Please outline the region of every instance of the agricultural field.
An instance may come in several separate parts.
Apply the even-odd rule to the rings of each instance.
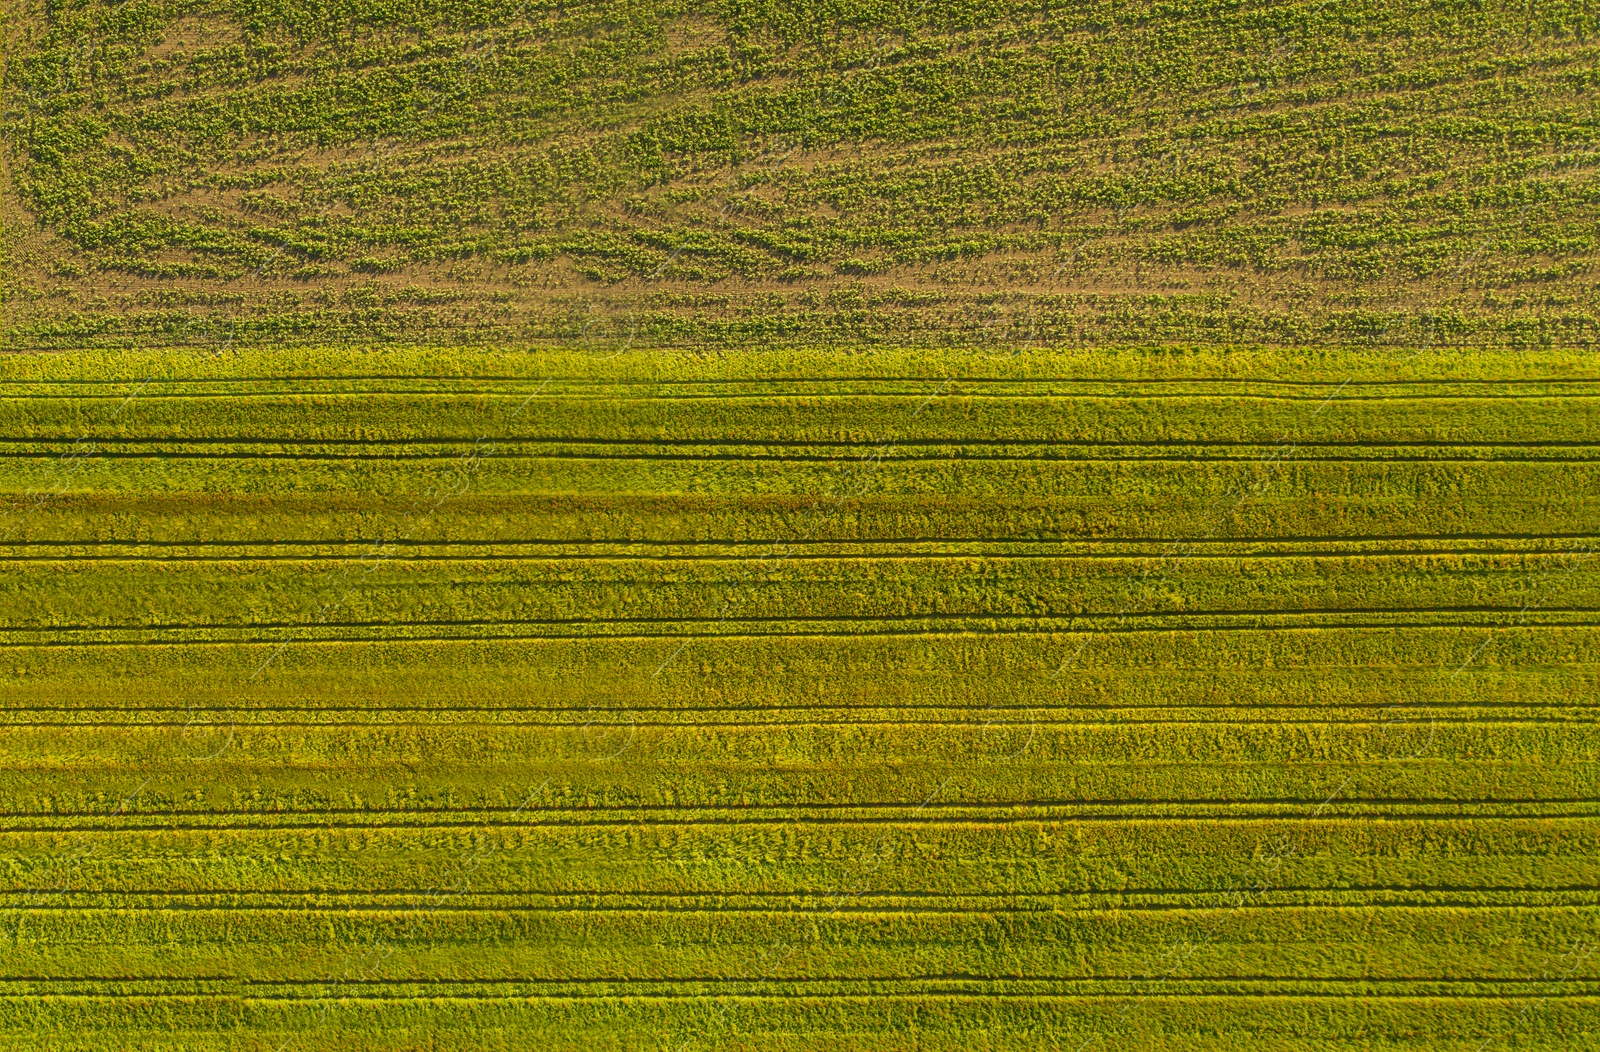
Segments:
[[[1131,344],[1591,348],[1600,341],[1597,251],[1600,12],[1591,1],[1321,0],[1288,3],[726,0],[6,0],[5,21],[2,329],[8,348],[373,344],[587,347],[1127,346]]]
[[[1592,0],[1210,2],[994,0],[2,0],[0,35],[0,1048],[22,1052],[1033,1052],[1552,1052],[1600,1048],[1600,12]]]
[[[913,352],[397,349],[110,350],[0,356],[0,741],[0,1045],[14,1050],[232,1050],[1033,1049],[1485,1052],[1600,1048],[1600,588],[1600,357],[1584,351],[1032,350],[1012,355],[981,348]]]

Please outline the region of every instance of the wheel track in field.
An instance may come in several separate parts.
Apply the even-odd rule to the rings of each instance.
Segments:
[[[462,448],[471,444],[462,441],[438,453],[353,452],[317,453],[288,450],[280,452],[232,450],[224,453],[185,452],[162,449],[140,452],[98,449],[95,460],[142,462],[154,464],[197,462],[277,462],[315,464],[368,463],[450,463],[460,459]],[[871,447],[855,447],[861,455],[762,455],[747,453],[612,453],[585,451],[496,452],[496,457],[505,462],[542,463],[610,462],[620,464],[793,464],[858,465]],[[922,456],[897,452],[883,461],[907,468],[926,465],[993,464],[1229,464],[1262,465],[1272,446],[1253,443],[1250,452],[1209,456],[1148,455],[1014,456],[960,454]],[[1572,464],[1600,464],[1600,444],[1584,444],[1580,451],[1598,454],[1583,456],[1451,456],[1439,455],[1327,456],[1298,452],[1293,459],[1297,463],[1332,464],[1425,464],[1448,465]],[[27,451],[7,450],[3,455],[11,461],[50,461],[58,458],[61,450],[39,449]],[[1378,449],[1378,445],[1350,445],[1344,448]],[[1515,443],[1493,443],[1492,448],[1513,448]]]
[[[901,889],[866,891],[854,897],[862,902],[951,902],[979,900],[990,904],[1023,901],[1088,909],[1193,910],[1190,898],[1216,895],[1216,887],[1132,887],[1124,889],[1082,888],[1047,891],[990,892]],[[1351,884],[1337,886],[1287,885],[1267,889],[1263,902],[1274,907],[1305,905],[1360,908],[1383,900],[1362,901],[1362,896],[1530,895],[1546,897],[1540,906],[1562,906],[1570,901],[1584,906],[1600,895],[1600,883],[1545,885],[1470,884]],[[551,900],[550,909],[589,908],[595,900],[616,899],[674,902],[717,902],[777,900],[798,904],[827,898],[827,891],[721,888],[692,891],[577,887],[550,889],[508,887],[459,894],[461,899],[506,900],[541,898]],[[341,887],[300,885],[262,888],[147,888],[66,889],[59,897],[149,898],[274,897],[302,901],[306,898],[361,899],[383,909],[382,897],[410,902],[431,890],[425,887]],[[1450,903],[1418,898],[1419,904],[1444,906]],[[24,894],[14,890],[0,890],[0,897]],[[971,912],[986,912],[973,906]],[[1473,902],[1484,907],[1493,903]]]
[[[1198,539],[1181,537],[1088,537],[1058,536],[1005,538],[908,536],[842,540],[830,539],[779,541],[768,539],[630,539],[596,538],[471,539],[395,540],[395,546],[448,548],[466,546],[540,546],[695,547],[720,546],[732,549],[768,549],[780,543],[787,547],[850,547],[875,545],[932,544],[1079,545],[1089,547],[1119,545],[1204,545],[1223,548],[1256,544],[1347,543],[1356,544],[1408,541],[1453,541],[1465,544],[1489,541],[1517,541],[1538,542],[1600,540],[1600,534],[1574,533],[1493,533],[1331,535],[1270,535]],[[293,546],[322,547],[370,547],[370,539],[267,541],[211,540],[17,540],[0,545],[0,549],[115,546],[128,547],[265,547]],[[1581,549],[1512,549],[1503,549],[1508,554],[1581,555]],[[1127,558],[1161,557],[1161,553],[1136,552]],[[1441,554],[1471,553],[1478,549],[1442,549]],[[1414,550],[1397,548],[1395,554],[1409,554]],[[1329,553],[1344,554],[1346,549],[1331,548]]]
[[[1341,387],[1538,386],[1600,386],[1600,377],[1546,377],[1419,379],[1351,379],[1343,382],[1260,376],[1132,377],[1122,376],[993,377],[975,376],[961,379],[963,384],[986,385],[1059,384],[1092,384],[1124,389],[1130,386],[1195,385],[1249,385],[1301,387],[1329,390]],[[162,379],[164,385],[209,385],[281,383],[316,383],[338,385],[353,382],[435,382],[473,385],[541,382],[543,378],[525,374],[477,372],[468,377],[459,373],[431,374],[416,372],[374,373],[344,373],[335,371],[327,374],[285,374],[281,372],[228,376]],[[870,384],[942,382],[944,375],[927,373],[803,375],[694,378],[592,379],[578,376],[558,377],[556,383],[603,388],[677,386],[752,386],[809,383],[824,385],[857,382]],[[38,378],[0,377],[0,398],[8,386],[116,386],[143,377],[131,376],[118,379],[99,380],[70,377]],[[72,357],[72,352],[45,350],[25,352],[27,357],[48,356]],[[472,390],[492,393],[502,388],[474,386]]]
[[[1338,389],[1421,391],[1420,397],[1454,397],[1453,388],[1467,389],[1469,397],[1537,398],[1567,389],[1580,396],[1600,392],[1600,377],[1544,377],[1416,379],[1351,379],[1340,381],[1260,376],[1196,377],[1036,376],[1019,377],[965,376],[959,382],[967,389],[1021,389],[1019,397],[1051,396],[1058,388],[1094,388],[1122,397],[1184,398],[1186,390],[1145,392],[1139,388],[1193,388],[1211,396],[1219,387],[1226,396],[1241,390],[1247,398],[1254,389],[1312,390],[1310,395],[1287,394],[1275,397],[1322,401],[1327,393]],[[373,384],[372,392],[429,395],[478,394],[516,396],[545,379],[521,374],[477,373],[473,375],[400,372],[300,375],[276,373],[207,377],[169,377],[158,380],[162,388],[249,386],[246,395],[370,393],[345,391],[352,384]],[[885,393],[921,396],[927,384],[944,382],[945,376],[910,372],[891,374],[805,375],[698,378],[618,378],[554,377],[553,392],[571,389],[607,393],[705,388],[707,398],[746,388],[776,388],[776,394],[875,395]],[[145,378],[131,375],[120,379],[36,378],[0,377],[0,399],[26,397],[32,389],[68,388],[75,399],[86,396],[81,388],[114,390],[118,385]],[[1483,396],[1483,388],[1532,388],[1533,392]],[[437,384],[443,386],[398,390],[396,384]],[[859,391],[839,392],[840,385],[864,384]],[[810,385],[814,390],[799,390],[800,385]],[[162,397],[193,397],[181,393]]]
[[[895,439],[895,459],[912,459],[897,451],[908,448],[963,449],[967,448],[1124,449],[1242,449],[1254,452],[1274,450],[1277,444],[1269,440],[1157,438],[1143,439],[971,438],[955,436]],[[855,452],[877,448],[871,441],[804,439],[665,438],[654,436],[597,437],[593,436],[532,435],[498,440],[497,446],[564,447],[594,446],[605,447],[741,449],[825,449]],[[160,435],[112,436],[95,439],[96,444],[135,445],[322,447],[374,448],[441,447],[458,454],[460,447],[483,439],[482,435],[411,438],[252,437],[244,436],[208,437]],[[1307,440],[1295,442],[1296,449],[1571,449],[1594,452],[1600,460],[1600,441],[1503,439],[1476,441],[1437,439],[1401,439]],[[0,436],[0,445],[37,445],[56,440],[34,436]],[[51,452],[8,451],[8,455],[55,455]],[[656,454],[641,454],[637,457],[664,458]],[[251,454],[228,452],[220,456]],[[379,454],[392,459],[395,454]]]
[[[1334,538],[1221,538],[1203,542],[1182,542],[1175,539],[1105,538],[940,539],[924,538],[797,542],[784,548],[811,548],[817,551],[785,551],[784,563],[900,563],[949,561],[1146,563],[1175,556],[1137,545],[1203,544],[1207,550],[1185,550],[1183,561],[1279,562],[1297,560],[1399,560],[1444,557],[1471,559],[1573,557],[1585,549],[1549,547],[1556,542],[1594,544],[1600,536],[1543,534],[1517,537],[1351,538],[1346,547],[1326,546]],[[520,540],[499,538],[478,540],[388,541],[384,561],[449,564],[602,562],[628,564],[681,563],[706,565],[774,561],[773,542],[555,539]],[[341,562],[372,552],[371,540],[287,541],[209,540],[14,540],[0,546],[0,563],[120,564],[162,562],[248,564]],[[1399,540],[1436,543],[1435,547],[1359,547]],[[1490,541],[1522,541],[1526,546],[1484,546]],[[911,550],[909,546],[943,546],[932,550]],[[1321,547],[1281,547],[1300,544],[1325,545]],[[193,552],[224,551],[232,554],[197,554]],[[16,554],[38,551],[58,554]],[[614,579],[596,577],[597,584]]]
[[[814,977],[730,977],[726,975],[600,975],[596,977],[362,978],[340,983],[227,975],[92,975],[88,977],[0,977],[0,985],[33,986],[131,986],[160,983],[191,986],[205,992],[205,986],[231,986],[254,999],[270,999],[263,991],[282,990],[277,999],[294,999],[297,991],[345,986],[373,992],[353,994],[352,999],[402,999],[406,990],[508,986],[583,990],[606,986],[621,994],[632,986],[743,986],[769,989],[763,996],[786,996],[781,988],[812,988],[789,996],[858,996],[862,993],[896,994],[884,986],[898,986],[906,993],[924,993],[916,988],[942,983],[953,987],[941,993],[974,996],[1115,996],[1138,979],[1100,975],[985,975],[968,972],[923,975],[821,975]],[[1189,987],[1192,996],[1358,996],[1325,990],[1330,986],[1357,986],[1363,996],[1422,996],[1432,989],[1457,998],[1525,998],[1525,988],[1550,981],[1527,977],[1353,977],[1349,975],[1309,975],[1303,978],[1286,978],[1279,975],[1210,975],[1170,980],[1179,991]],[[1570,995],[1591,998],[1600,994],[1600,979],[1574,976]],[[144,999],[183,995],[161,991],[86,991],[79,996],[125,996]],[[826,990],[827,985],[856,987],[844,994]],[[562,996],[562,994],[501,994],[504,996]],[[1245,990],[1226,990],[1230,986],[1245,986]],[[1495,987],[1519,993],[1497,993]]]
[[[886,801],[735,804],[546,805],[523,808],[520,813],[551,814],[729,812],[883,811],[1016,811],[1023,808],[1041,812],[1052,810],[1066,813],[1031,817],[1075,817],[1072,811],[1099,808],[1246,808],[1272,806],[1284,807],[1289,817],[1298,817],[1302,808],[1321,802],[1317,797],[1195,798],[1170,797],[1087,799],[1045,798],[1019,800],[906,802]],[[141,818],[303,816],[387,816],[480,815],[487,818],[519,811],[509,806],[454,807],[418,806],[400,808],[334,807],[274,809],[260,808],[213,808],[145,809],[126,813]],[[1600,804],[1600,796],[1501,797],[1478,799],[1447,797],[1366,797],[1341,795],[1340,806],[1445,807],[1475,807]],[[98,811],[11,811],[0,817],[0,832],[5,830],[3,823],[15,819],[108,817]]]
[[[1303,719],[1139,719],[1095,721],[1037,718],[1000,724],[1020,730],[1025,727],[1118,730],[1145,727],[1308,727],[1383,728],[1392,725],[1392,720],[1308,716]],[[631,719],[619,726],[641,729],[752,729],[844,727],[882,727],[902,729],[933,727],[981,730],[987,707],[974,706],[963,710],[975,718],[943,721],[893,719],[880,721],[818,718],[788,721],[650,721]],[[247,718],[251,710],[235,706],[212,708],[197,706],[186,711],[196,713],[228,713],[239,727],[260,730],[334,728],[508,728],[558,731],[583,729],[582,722],[436,721],[373,722],[368,720],[252,721]],[[1425,717],[1431,726],[1500,727],[1552,725],[1591,725],[1592,713],[1565,717],[1508,715],[1490,719],[1455,719],[1437,716],[1425,709],[1410,707],[1409,723],[1420,724]],[[2,720],[0,728],[131,730],[136,728],[169,729],[189,725],[180,721],[132,723],[128,722],[34,721]],[[1393,711],[1394,703],[1371,708]],[[1020,710],[1035,713],[1048,710]]]
[[[492,816],[430,821],[248,821],[244,818],[264,818],[274,812],[254,812],[235,822],[149,822],[150,817],[178,817],[138,811],[141,822],[86,824],[39,822],[24,824],[8,822],[0,826],[0,836],[95,832],[103,836],[156,833],[266,833],[284,831],[398,831],[421,832],[469,829],[481,831],[511,829],[794,828],[965,828],[1026,827],[1040,825],[1153,825],[1268,826],[1365,826],[1382,825],[1424,827],[1429,823],[1476,825],[1487,823],[1584,823],[1600,817],[1599,805],[1591,810],[1518,810],[1502,814],[1472,813],[1446,810],[1390,813],[1333,811],[1314,816],[1285,810],[1194,814],[1158,813],[1124,815],[1104,814],[1017,814],[935,815],[811,816],[789,815],[766,817],[710,816],[685,807],[686,818],[621,814],[622,809],[596,807],[588,810],[598,816],[614,810],[620,817],[593,817],[582,821],[554,820],[503,821]],[[775,806],[774,811],[792,810]]]
[[[1600,379],[1401,381],[1351,381],[1342,387],[1331,381],[1213,380],[1132,381],[1057,379],[1007,379],[967,377],[953,396],[973,401],[1048,403],[1109,402],[1167,402],[1202,405],[1220,402],[1277,403],[1324,403],[1335,390],[1341,402],[1419,403],[1542,402],[1600,398]],[[941,383],[942,376],[830,381],[820,379],[592,381],[555,377],[549,390],[550,397],[613,402],[706,402],[789,401],[820,405],[851,400],[921,400],[929,384]],[[156,389],[140,398],[165,403],[228,401],[265,402],[280,400],[386,397],[413,400],[516,399],[543,379],[397,377],[394,384],[373,376],[321,380],[265,377],[255,379],[155,380]],[[0,403],[121,401],[125,396],[116,390],[127,381],[0,380]]]
[[[63,626],[15,627],[0,631],[0,649],[208,646],[279,646],[345,643],[471,643],[587,640],[726,639],[1055,637],[1184,633],[1313,632],[1399,630],[1506,629],[1521,611],[1512,607],[1382,610],[1377,613],[1440,615],[1438,620],[1343,620],[1348,617],[1372,616],[1371,610],[1156,612],[1046,616],[1022,614],[907,615],[733,618],[645,618],[326,622],[244,622],[206,626],[185,625]],[[1515,625],[1518,632],[1600,627],[1600,621],[1591,617],[1561,619],[1558,614],[1600,615],[1600,608],[1542,607],[1534,619]],[[807,627],[789,631],[753,631],[752,625],[794,625],[798,622],[820,625],[849,624],[860,628]],[[1257,619],[1254,623],[1195,623],[1194,618],[1218,618]],[[1483,613],[1497,619],[1445,620],[1450,613]],[[235,634],[298,631],[315,633],[289,638]],[[117,634],[149,634],[155,638],[102,638]],[[1153,625],[1126,624],[1159,618],[1172,622]],[[451,627],[470,634],[424,633]],[[626,631],[636,626],[661,626],[661,631]],[[549,632],[515,632],[530,626],[549,627]],[[705,626],[736,626],[724,631],[693,630]],[[1263,618],[1300,619],[1278,624],[1262,622]],[[602,629],[588,632],[559,631],[581,626]],[[352,628],[372,628],[373,634],[349,633]]]
[[[1142,993],[1137,980],[1108,981],[1091,990],[1049,991],[986,991],[978,989],[925,989],[889,991],[874,988],[871,980],[861,980],[859,989],[845,992],[828,990],[781,991],[779,978],[743,979],[721,979],[721,986],[770,985],[762,992],[726,992],[640,993],[618,981],[618,991],[604,994],[590,991],[542,994],[522,991],[488,994],[397,993],[386,997],[375,993],[338,993],[340,1004],[415,1004],[435,1008],[442,1004],[501,1004],[521,1007],[540,1000],[559,1003],[620,1001],[631,1005],[715,1001],[760,1002],[784,1000],[870,1002],[880,1006],[897,1002],[910,1006],[935,1002],[1018,1002],[1036,1005],[1078,1005],[1095,1000],[1116,1002],[1136,994],[1148,1001],[1354,1001],[1365,1002],[1388,1001],[1414,1002],[1431,1007],[1441,1002],[1490,1001],[1508,1003],[1559,1001],[1600,1002],[1600,984],[1578,979],[1562,979],[1563,985],[1585,987],[1580,991],[1552,991],[1535,987],[1526,992],[1436,992],[1435,987],[1449,988],[1451,979],[1436,980],[1413,991],[1379,990],[1382,980],[1366,980],[1366,987],[1330,993],[1311,986],[1270,991],[1181,989],[1168,993]],[[75,1001],[205,1002],[207,995],[192,993],[121,993],[99,989],[93,992],[49,993],[51,1000],[68,1003]],[[318,1004],[330,993],[303,994],[211,993],[217,1000],[249,1006],[279,1004]],[[328,989],[342,989],[341,984],[329,982]],[[1541,988],[1550,986],[1550,980],[1539,980]]]
[[[265,621],[116,624],[59,624],[6,628],[5,632],[168,631],[195,629],[295,629],[321,624],[333,629],[368,627],[483,627],[545,625],[564,627],[579,625],[691,625],[729,623],[748,624],[776,624],[800,622],[873,624],[927,621],[1018,621],[1041,622],[1176,618],[1271,617],[1336,617],[1366,615],[1483,614],[1498,616],[1525,613],[1521,608],[1489,605],[1458,605],[1426,607],[1332,607],[1205,609],[1170,611],[1139,610],[1122,613],[1081,612],[1054,614],[1028,614],[980,611],[900,614],[814,615],[803,617],[772,615],[738,617],[682,616],[563,618],[440,619],[297,622],[293,621]],[[1540,607],[1541,611],[1556,614],[1600,614],[1600,606]],[[1477,622],[1446,622],[1441,627],[1477,626]]]

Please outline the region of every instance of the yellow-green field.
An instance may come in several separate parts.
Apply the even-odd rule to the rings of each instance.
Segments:
[[[1600,764],[1600,357],[1586,353],[1103,351],[809,353],[355,351],[239,352],[104,352],[0,358],[0,649],[1,1047],[20,1050],[937,1049],[1396,1050],[1600,1048]]]

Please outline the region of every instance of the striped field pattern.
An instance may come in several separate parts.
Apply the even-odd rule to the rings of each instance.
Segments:
[[[695,1049],[1544,1050],[1600,1048],[1600,586],[1600,357],[1586,354],[1197,352],[767,354],[335,352],[9,357],[0,360],[0,740],[1,1047],[19,1050]]]

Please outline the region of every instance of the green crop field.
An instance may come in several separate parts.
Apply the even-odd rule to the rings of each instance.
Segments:
[[[1600,206],[1600,11],[1592,0],[1311,0],[1294,3],[941,0],[7,0],[3,120],[6,134],[4,320],[14,346],[374,343],[750,346],[1205,342],[1309,346],[1593,347],[1600,343],[1596,213]]]
[[[0,0],[0,1052],[1600,1052],[1600,8],[1595,0],[1129,0]]]

